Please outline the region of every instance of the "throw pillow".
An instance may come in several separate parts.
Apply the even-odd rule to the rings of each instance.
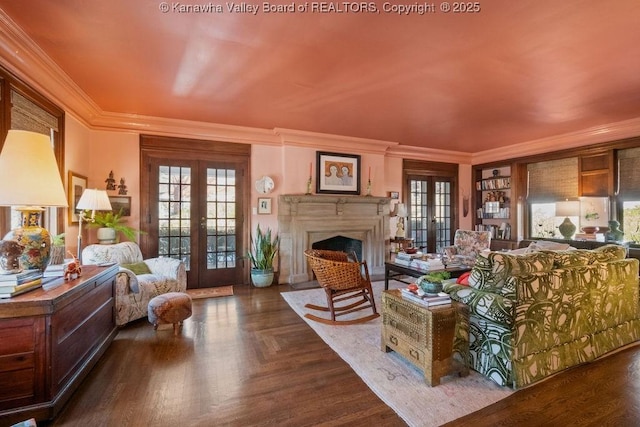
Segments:
[[[469,280],[470,272],[466,272],[462,274],[457,278],[456,283],[459,284],[466,286],[469,286]]]
[[[121,267],[131,270],[135,275],[147,274],[151,274],[151,271],[148,266],[145,262],[139,262],[137,263],[125,264],[121,264]]]

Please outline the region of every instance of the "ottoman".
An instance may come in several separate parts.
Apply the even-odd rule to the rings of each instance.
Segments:
[[[156,331],[159,324],[173,324],[174,330],[174,334],[177,335],[178,331],[184,320],[191,316],[192,312],[192,302],[191,298],[188,294],[179,292],[169,292],[155,297],[150,300],[148,306],[148,321],[153,324]]]

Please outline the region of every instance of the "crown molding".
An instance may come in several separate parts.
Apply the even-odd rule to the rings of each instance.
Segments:
[[[387,157],[406,158],[420,160],[462,164],[471,164],[472,157],[472,153],[436,149],[403,145],[399,145],[394,147],[387,152]]]
[[[559,149],[567,149],[578,148],[590,145],[618,140],[633,137],[640,135],[640,117],[614,123],[595,126],[582,130],[512,145],[505,147],[488,150],[474,154],[472,164],[479,164],[515,158],[523,157],[555,151]]]
[[[0,56],[5,67],[36,90],[89,127],[92,119],[99,116],[102,112],[98,106],[80,88],[45,52],[27,36],[25,32],[0,8]]]
[[[342,149],[347,147],[351,150],[363,153],[380,154],[384,155],[390,147],[398,146],[397,142],[355,137],[289,129],[279,128],[275,128],[274,133],[279,136],[283,145],[288,146],[292,146],[313,147],[317,149],[325,149],[329,150]]]

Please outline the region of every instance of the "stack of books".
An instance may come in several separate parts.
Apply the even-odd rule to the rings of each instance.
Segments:
[[[40,287],[42,286],[42,279],[43,275],[40,270],[26,270],[17,274],[0,275],[0,298],[10,298]]]
[[[405,266],[411,266],[413,267],[415,261],[420,259],[423,255],[420,251],[414,254],[410,254],[403,252],[399,252],[396,256],[394,262],[397,264]]]
[[[420,259],[415,260],[413,266],[419,270],[426,271],[441,270],[445,269],[445,266],[439,258],[432,258],[424,260]]]
[[[448,294],[442,292],[436,295],[427,295],[427,294],[420,296],[413,292],[407,289],[401,289],[402,296],[406,299],[412,301],[416,302],[422,305],[429,306],[427,307],[440,305],[451,304],[452,300]]]
[[[66,269],[69,263],[74,260],[70,259],[69,260],[65,260],[65,262],[61,264],[52,264],[48,265],[43,273],[43,277],[47,278],[48,277],[63,277]]]

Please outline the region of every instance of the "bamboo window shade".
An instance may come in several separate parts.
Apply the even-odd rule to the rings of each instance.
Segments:
[[[622,199],[631,200],[640,200],[640,148],[630,148],[617,151],[618,161],[618,181],[619,189],[618,194]]]
[[[537,202],[535,203],[554,202],[569,199],[576,199],[579,195],[579,166],[577,157],[574,157],[527,164],[528,180],[527,202]]]
[[[11,129],[30,131],[40,133],[51,137],[51,130],[58,132],[58,117],[49,113],[28,99],[12,89],[11,94],[11,101],[12,105],[11,114]]]

